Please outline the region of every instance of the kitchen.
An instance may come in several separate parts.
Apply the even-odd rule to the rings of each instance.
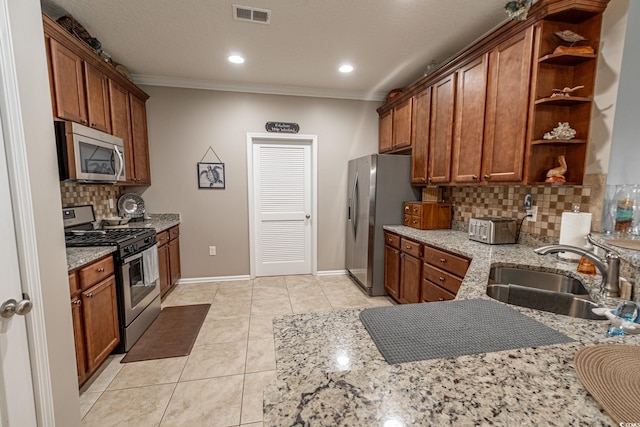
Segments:
[[[159,165],[160,169],[168,168],[172,170],[176,165],[173,159],[185,159],[177,166],[190,171],[196,161],[200,159],[207,146],[211,144],[225,162],[241,165],[245,162],[243,153],[235,153],[218,149],[220,142],[210,140],[214,124],[203,125],[202,131],[186,126],[178,129],[170,124],[179,122],[175,115],[175,110],[184,112],[186,124],[198,118],[204,123],[207,109],[234,124],[232,113],[243,110],[254,101],[258,103],[254,111],[263,111],[267,106],[277,117],[297,117],[292,119],[302,124],[309,123],[314,116],[311,112],[309,118],[293,114],[307,105],[304,99],[297,97],[292,100],[284,97],[274,97],[275,102],[248,94],[240,95],[223,92],[216,94],[189,89],[165,88],[157,86],[147,86],[147,90],[156,104],[149,104],[150,144],[157,144],[158,150],[151,149],[151,165]],[[245,217],[228,213],[245,210],[237,206],[239,197],[244,205],[245,196],[224,192],[220,197],[220,205],[230,206],[232,210],[226,213],[217,211],[215,207],[208,204],[196,204],[190,212],[183,211],[183,221],[189,222],[202,217],[202,224],[193,225],[190,238],[195,246],[202,248],[184,261],[183,269],[192,271],[191,277],[204,277],[217,275],[208,270],[204,270],[196,267],[204,262],[219,270],[222,265],[230,266],[223,274],[230,276],[246,274],[248,266],[246,245],[239,242],[248,240]],[[335,151],[320,155],[328,156],[319,163],[325,164],[356,157],[375,151],[377,146],[377,116],[373,112],[379,103],[369,106],[353,101],[322,100],[322,104],[326,106],[326,116],[324,110],[318,128],[325,123],[343,123],[339,118],[349,115],[348,123],[341,128],[336,128],[335,134],[322,134],[323,145],[336,141]],[[144,197],[156,212],[176,211],[166,194],[178,197],[181,193],[180,188],[193,188],[192,173],[185,173],[184,177],[154,173],[152,186],[144,193]],[[216,223],[215,218],[221,216],[228,217],[230,222],[219,225],[223,229],[233,230],[233,239],[223,237],[225,241],[232,241],[231,245],[212,261],[202,249],[211,244],[209,236],[204,236],[200,239],[198,230],[210,229],[211,223]],[[55,289],[64,289],[63,283],[66,279],[66,273],[63,278],[58,263],[65,265],[62,255],[55,255],[60,252],[63,245],[60,237],[57,242],[51,241],[43,242],[44,237],[40,237],[38,244],[38,251],[42,251],[43,273],[47,271],[46,266],[58,273],[60,283]],[[40,175],[47,174],[53,182],[56,175],[55,166],[46,161],[45,156],[37,157],[50,148],[36,144],[28,149],[37,151],[29,157],[30,170],[38,171]],[[342,269],[340,251],[334,249],[343,243],[337,243],[319,248],[319,259],[326,259],[318,269],[325,270]],[[48,187],[48,192],[38,197],[37,225],[54,221],[45,217],[39,208],[51,205],[61,205],[55,195],[58,191],[53,187]],[[338,147],[341,133],[357,131],[365,132],[360,140],[367,145],[361,148],[342,146]],[[320,206],[320,218],[329,217],[331,223],[340,223],[344,209],[334,209],[330,202]],[[235,171],[228,169],[228,184],[240,185],[239,189],[243,192],[245,184],[241,184],[244,172],[241,168]],[[52,289],[45,289],[47,304],[61,303],[61,307],[68,308],[68,302]],[[319,188],[345,188],[339,177],[329,171],[326,175],[327,181]],[[242,128],[220,136],[217,140],[243,140],[246,129]],[[48,103],[43,101],[34,109],[29,109],[29,115],[23,112],[25,116],[48,113],[50,122],[50,109],[46,112]],[[272,115],[257,113],[258,117],[254,121],[253,129],[260,129],[266,121],[274,119]],[[203,141],[204,147],[187,147],[175,143],[184,139]],[[26,79],[36,72],[25,65],[18,69],[18,79]],[[24,131],[28,137],[39,141],[50,140],[50,136],[35,137],[36,129],[30,127]],[[49,230],[61,228],[59,223],[42,230],[43,236],[51,235]],[[40,90],[48,91],[48,81],[36,78],[32,81],[41,81]],[[598,132],[610,133],[612,122],[607,127],[592,130],[594,134]],[[73,357],[66,347],[58,349],[68,359]],[[58,218],[59,209],[52,209],[49,213],[51,218]],[[30,40],[35,43],[32,36],[23,38],[15,37],[16,40]],[[37,99],[36,85],[26,86],[33,87],[33,99]],[[191,206],[191,203],[184,203],[178,199],[178,206]],[[469,206],[468,216],[478,214]],[[49,151],[48,160],[55,158],[55,154]],[[25,111],[30,104],[23,100],[23,107]],[[66,373],[72,378],[71,366]],[[45,192],[47,187],[44,182],[41,190]],[[604,106],[616,103],[604,101]],[[464,199],[467,195],[459,194],[460,199]],[[540,228],[540,234],[546,233],[545,229]],[[479,193],[490,192],[483,188]],[[52,345],[55,350],[57,344],[63,347],[61,343]],[[314,129],[308,129],[309,133],[313,133]],[[581,202],[584,194],[579,194]],[[333,193],[327,195],[333,199]],[[222,232],[217,230],[223,236],[227,236]],[[35,49],[43,50],[36,45]],[[605,35],[612,33],[604,31]],[[317,101],[313,105],[321,104]],[[214,106],[211,111],[212,101]]]

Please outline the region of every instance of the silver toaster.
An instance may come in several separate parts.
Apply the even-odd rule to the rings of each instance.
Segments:
[[[497,217],[482,217],[480,218],[471,218],[469,224],[469,239],[488,244],[511,244],[516,243],[516,220]]]

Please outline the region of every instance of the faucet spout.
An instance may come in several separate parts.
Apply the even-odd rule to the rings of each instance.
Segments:
[[[537,254],[544,255],[562,252],[571,252],[583,256],[593,263],[603,277],[600,289],[600,294],[609,297],[617,297],[619,293],[618,283],[619,281],[619,255],[614,251],[604,248],[607,252],[604,261],[592,253],[583,249],[569,245],[551,245],[533,249]]]

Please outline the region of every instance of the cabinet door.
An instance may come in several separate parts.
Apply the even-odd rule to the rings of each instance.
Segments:
[[[405,101],[394,108],[393,116],[392,137],[392,146],[394,150],[411,147],[412,125],[412,114],[413,98],[410,98]]]
[[[491,181],[517,182],[522,180],[525,151],[528,103],[532,55],[532,33],[535,28],[531,27],[496,47],[489,55],[489,70],[485,140],[483,156],[483,179]]]
[[[51,65],[53,91],[55,95],[55,115],[59,118],[73,121],[84,124],[88,124],[87,117],[85,99],[83,69],[83,62],[81,58],[71,51],[53,39],[50,39]]]
[[[169,244],[162,245],[158,249],[158,260],[159,274],[160,290],[161,296],[165,295],[169,290],[171,285],[170,278],[169,255]]]
[[[448,183],[450,180],[450,173],[454,116],[456,74],[453,74],[444,78],[432,85],[431,125],[430,127],[428,184]]]
[[[385,244],[385,254],[384,277],[384,283],[385,289],[395,300],[399,300],[400,272],[400,251]]]
[[[83,317],[85,329],[85,337],[88,371],[91,372],[101,364],[116,346],[119,341],[118,312],[116,298],[116,284],[115,277],[112,276],[93,286],[82,293]]]
[[[123,139],[125,154],[125,172],[127,181],[131,181],[134,176],[134,152],[131,134],[131,110],[130,105],[129,92],[113,81],[109,79],[109,99],[112,134]]]
[[[478,183],[481,175],[481,165],[484,134],[485,110],[488,64],[488,55],[486,54],[457,70],[456,118],[455,122],[453,163],[452,167],[453,181],[457,183]]]
[[[429,143],[431,96],[431,88],[429,87],[415,96],[413,109],[412,130],[412,135],[413,141],[412,150],[411,183],[418,185],[425,185],[427,182],[427,172]]]
[[[379,116],[379,152],[382,153],[390,151],[392,148],[392,126],[393,110],[389,110],[389,111]]]
[[[168,245],[169,249],[169,256],[170,286],[173,286],[181,276],[180,255],[179,239],[175,239],[170,241]]]
[[[420,302],[421,294],[421,269],[422,261],[419,259],[404,253],[401,255],[401,270],[400,299],[402,303],[416,303]]]
[[[75,349],[77,369],[78,383],[82,383],[86,377],[87,369],[86,353],[84,341],[84,334],[82,308],[82,300],[78,297],[73,297],[71,301],[72,320],[75,345]]]
[[[88,119],[90,127],[109,133],[111,132],[111,126],[109,102],[109,79],[101,72],[85,62],[85,75],[87,107]]]
[[[150,178],[147,126],[145,101],[137,97],[130,94],[131,119],[133,152],[133,170],[134,168],[133,180],[138,184],[143,184],[147,185],[151,183]]]

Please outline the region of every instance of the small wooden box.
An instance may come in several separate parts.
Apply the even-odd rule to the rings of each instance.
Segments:
[[[423,230],[438,229],[450,229],[451,225],[452,211],[450,203],[409,202],[404,202],[404,225]]]

